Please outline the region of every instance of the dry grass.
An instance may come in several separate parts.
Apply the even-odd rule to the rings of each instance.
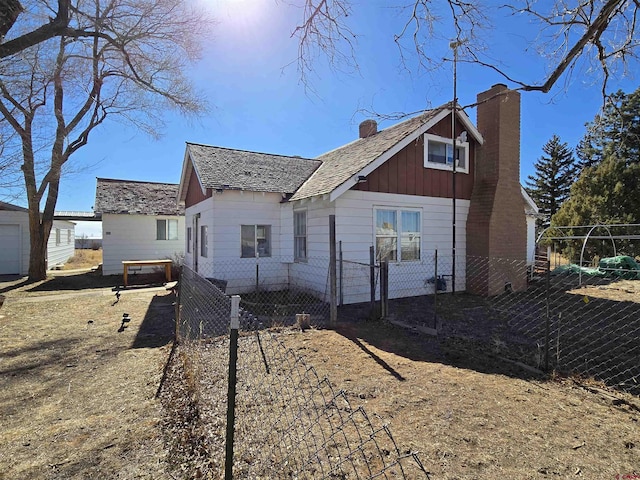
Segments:
[[[0,479],[80,479],[137,478],[160,479],[169,478],[165,470],[162,434],[159,425],[161,415],[160,404],[154,397],[169,350],[173,296],[165,291],[126,293],[117,302],[109,289],[62,295],[26,295],[19,291],[5,290],[6,300],[0,311],[0,343],[2,347],[2,359],[0,363],[0,444]],[[123,313],[128,313],[131,320],[122,327]]]
[[[76,249],[73,257],[69,258],[64,265],[63,270],[70,270],[88,268],[92,268],[102,263],[102,249],[95,250],[89,249]]]
[[[363,406],[378,426],[387,423],[401,451],[416,451],[433,479],[476,479],[613,478],[638,474],[640,463],[640,403],[637,398],[566,379],[546,380],[510,364],[502,364],[482,352],[466,350],[464,345],[444,343],[379,322],[342,324],[336,331],[318,330],[280,335],[278,339],[313,367],[320,378],[327,377],[336,392],[343,388],[352,407]],[[224,419],[225,345],[212,344],[190,354],[191,374],[198,377],[190,382],[191,407],[197,410],[198,422],[188,424],[200,450],[192,457],[199,460],[197,473],[205,478],[221,478]],[[283,405],[271,413],[260,412],[260,422],[253,418],[258,399],[280,398],[282,391],[260,392],[280,367],[277,363],[268,365],[272,373],[265,375],[264,368],[239,369],[237,439],[238,446],[268,437],[282,419],[314,417],[314,412],[300,412],[295,401],[282,398]],[[239,355],[254,357],[259,365],[263,359],[258,344],[242,342]],[[250,468],[252,455],[239,452],[236,472]],[[273,347],[264,334],[261,341],[267,360],[285,356],[268,353]],[[279,451],[277,446],[264,444],[260,449],[264,455]],[[268,473],[268,478],[289,478],[275,470]],[[352,446],[358,443],[358,438],[351,438]]]

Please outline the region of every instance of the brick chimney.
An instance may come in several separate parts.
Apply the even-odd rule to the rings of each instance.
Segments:
[[[478,94],[477,126],[484,139],[484,143],[477,151],[474,183],[466,226],[467,246],[467,292],[483,295],[495,295],[508,290],[521,290],[526,288],[526,249],[527,239],[526,220],[520,186],[520,93],[508,89],[504,84],[496,84],[486,91]]]
[[[377,121],[369,119],[360,123],[359,128],[359,138],[366,138],[373,135],[377,134]]]

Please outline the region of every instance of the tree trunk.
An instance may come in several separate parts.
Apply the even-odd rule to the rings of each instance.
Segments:
[[[28,278],[29,281],[38,281],[46,279],[47,265],[47,245],[49,236],[52,226],[52,219],[47,222],[43,219],[41,221],[41,216],[39,212],[33,212],[30,208],[29,215],[30,245],[29,267]]]

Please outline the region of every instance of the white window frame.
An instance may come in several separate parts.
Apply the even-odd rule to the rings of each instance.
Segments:
[[[429,162],[429,142],[445,144],[446,151],[451,149],[452,143],[452,139],[432,134],[425,133],[424,136],[424,167],[427,168],[452,171],[453,167],[451,163],[447,163]],[[456,168],[456,172],[468,174],[469,170],[469,142],[458,142],[456,144],[457,149],[461,150],[460,164]],[[464,163],[462,161],[464,157]]]
[[[178,227],[179,227],[177,219],[163,218],[156,218],[156,241],[175,241],[179,239]],[[164,238],[158,238],[159,226],[159,222],[165,222],[164,227]],[[175,233],[175,238],[170,238],[170,234],[172,230],[169,226],[171,222],[175,222],[175,229],[173,230]]]
[[[61,244],[61,231],[59,228],[55,228],[55,238],[56,246],[60,246]]]
[[[378,211],[395,211],[396,213],[396,260],[389,260],[389,263],[403,263],[422,262],[423,244],[423,212],[422,208],[414,207],[409,207],[387,206],[379,205],[381,206],[374,206],[373,219],[373,242],[375,250],[375,259],[379,261],[378,245],[377,238],[384,235],[377,235],[377,219]],[[403,233],[402,218],[402,212],[409,212],[418,213],[419,217],[419,258],[404,260],[402,258],[402,237]]]
[[[187,243],[186,241],[187,247],[187,253],[192,253],[192,227],[187,227],[187,233],[186,231],[187,239]]]
[[[208,257],[208,225],[200,225],[200,256],[204,258]]]
[[[299,262],[306,262],[308,258],[308,227],[307,219],[308,221],[307,209],[301,210],[294,210],[293,214],[294,214],[293,228],[294,238],[294,261]],[[298,225],[296,220],[300,215],[304,215],[304,233],[298,233],[296,228]],[[300,256],[298,246],[299,242],[304,244],[304,254]]]
[[[272,226],[263,224],[242,224],[240,230],[240,258],[256,258],[257,254],[261,257],[271,257],[272,255],[273,244],[272,243]],[[245,255],[243,251],[242,240],[242,233],[243,227],[253,227],[253,255]],[[268,247],[268,253],[259,253],[259,240],[257,230],[260,228],[264,228],[266,233],[266,243]]]
[[[72,230],[70,229],[68,229],[67,232],[67,244],[71,244],[71,234]]]

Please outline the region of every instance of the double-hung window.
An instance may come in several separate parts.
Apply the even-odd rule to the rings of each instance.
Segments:
[[[157,240],[178,240],[178,219],[157,219]]]
[[[454,158],[452,140],[447,138],[431,134],[425,134],[424,139],[425,150],[424,155],[424,167],[437,169],[452,170],[453,164],[455,159],[456,165],[456,171],[463,173],[468,173],[469,155],[469,142],[456,142],[455,157]]]
[[[294,261],[305,261],[307,258],[307,219],[306,210],[294,211]]]
[[[267,257],[271,256],[271,225],[241,225],[241,258],[262,257]]]
[[[385,260],[396,262],[418,261],[421,257],[421,210],[406,209],[376,208],[375,213],[375,237],[376,257],[378,261]]]

